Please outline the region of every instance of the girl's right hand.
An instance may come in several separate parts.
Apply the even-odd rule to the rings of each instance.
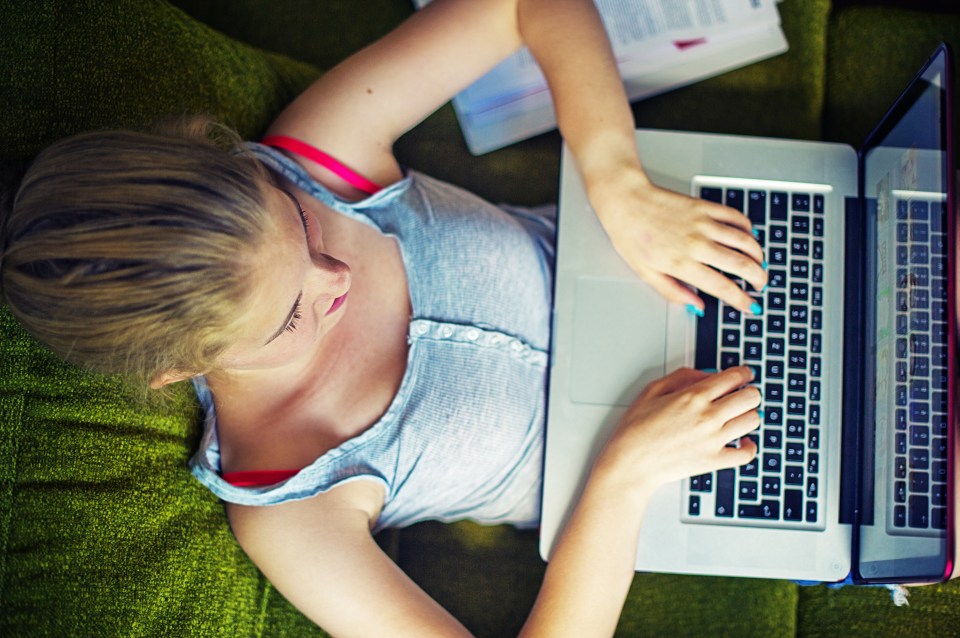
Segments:
[[[760,426],[759,406],[762,396],[757,388],[745,385],[753,380],[751,368],[741,366],[714,373],[682,368],[647,386],[626,413],[598,459],[596,469],[611,473],[620,489],[645,497],[662,484],[719,469],[740,466],[752,460],[757,454],[756,444],[746,435]],[[740,447],[727,447],[728,443],[738,440]]]

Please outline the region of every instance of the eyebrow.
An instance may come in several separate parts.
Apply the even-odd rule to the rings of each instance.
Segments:
[[[299,307],[303,293],[301,289],[295,302],[291,307],[286,318],[278,330],[263,343],[264,347],[279,337],[288,327]],[[306,222],[303,215],[302,207],[297,199],[291,193],[284,189],[278,188],[290,198],[297,208],[297,213],[303,227],[305,239],[307,230],[306,226]]]

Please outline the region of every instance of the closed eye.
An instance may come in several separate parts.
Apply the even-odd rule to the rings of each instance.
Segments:
[[[287,332],[293,332],[297,330],[299,320],[302,319],[302,307],[301,300],[298,296],[291,318],[283,330]]]

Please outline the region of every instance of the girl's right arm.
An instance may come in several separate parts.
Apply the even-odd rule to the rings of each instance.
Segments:
[[[745,464],[756,454],[756,446],[744,436],[758,426],[759,391],[744,385],[752,379],[750,370],[741,366],[711,375],[686,368],[648,386],[632,406],[596,462],[582,496],[551,557],[540,594],[522,632],[522,636],[607,636],[613,633],[634,572],[636,548],[643,513],[650,495],[663,483],[712,470]],[[227,506],[232,526],[243,548],[282,594],[316,623],[335,636],[465,636],[469,632],[400,570],[378,547],[369,533],[383,496],[378,483],[357,480],[307,500],[266,507]],[[727,448],[726,443],[740,439],[740,448]]]

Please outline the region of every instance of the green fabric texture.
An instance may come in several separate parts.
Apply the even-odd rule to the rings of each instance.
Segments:
[[[150,124],[161,118],[187,113],[208,113],[236,128],[245,137],[258,137],[280,109],[307,86],[318,74],[314,67],[277,54],[261,51],[229,38],[196,21],[165,2],[150,0],[113,2],[94,0],[66,3],[49,0],[20,4],[20,10],[5,9],[0,14],[0,58],[3,62],[4,80],[0,85],[0,98],[5,106],[5,115],[0,121],[0,148],[5,156],[28,157],[57,139],[85,130]]]
[[[172,626],[187,630],[182,635],[253,635],[258,619],[253,612],[269,589],[232,538],[220,503],[191,477],[185,464],[198,439],[196,403],[186,386],[174,394],[163,407],[138,407],[134,392],[114,380],[87,374],[63,364],[27,337],[5,309],[0,310],[0,382],[3,490],[0,494],[0,540],[3,550],[0,566],[0,636],[163,636]]]
[[[0,636],[236,636],[293,637],[326,635],[289,604],[252,565],[232,537],[221,504],[191,477],[185,465],[200,435],[197,406],[188,387],[178,388],[164,405],[140,405],[119,381],[85,373],[62,363],[24,333],[5,308],[0,308]],[[5,8],[0,17],[0,94],[7,111],[0,123],[0,162],[26,159],[57,138],[91,128],[144,125],[170,114],[206,111],[235,126],[245,137],[256,138],[282,107],[323,70],[390,29],[412,11],[408,0],[283,0],[80,1],[68,3],[40,0]],[[803,588],[785,582],[638,574],[617,631],[620,636],[952,635],[960,625],[957,587],[950,585],[915,590],[909,610],[894,609],[884,590]],[[834,79],[858,72],[846,56],[860,55],[845,38],[906,22],[898,15],[867,11],[830,16],[828,0],[789,0],[779,5],[791,51],[784,55],[636,105],[639,125],[816,139],[821,135],[822,112],[828,113],[826,132],[853,130],[843,123],[857,96],[837,95]],[[379,544],[420,584],[479,636],[510,636],[523,622],[543,573],[535,532],[477,525],[428,523],[377,536]],[[533,204],[556,200],[560,141],[554,132],[475,159],[468,153],[449,105],[400,140],[396,150],[402,161],[425,172],[462,184],[493,200]],[[892,56],[884,64],[910,74],[915,63]],[[869,69],[875,64],[867,44],[856,64]],[[826,54],[829,47],[852,47],[842,56]],[[880,91],[869,102],[884,100]]]

